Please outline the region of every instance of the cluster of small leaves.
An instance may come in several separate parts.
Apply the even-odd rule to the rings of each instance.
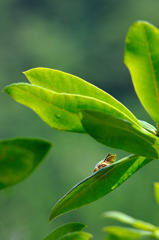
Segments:
[[[50,221],[56,217],[62,214],[92,202],[102,197],[120,185],[135,172],[146,164],[154,159],[159,159],[159,145],[158,130],[153,126],[143,121],[139,121],[126,107],[107,93],[87,82],[75,76],[56,70],[44,68],[35,68],[24,73],[31,83],[20,83],[7,86],[4,91],[16,101],[30,108],[38,114],[41,119],[47,123],[50,127],[60,130],[81,133],[86,133],[101,143],[108,146],[126,151],[133,154],[112,164],[98,171],[82,181],[69,191],[54,207],[51,212]],[[158,127],[159,121],[159,48],[159,30],[153,26],[146,22],[136,22],[130,29],[126,38],[126,45],[124,61],[130,72],[136,92],[141,102]]]
[[[120,212],[112,211],[108,212],[103,213],[103,217],[116,220],[122,223],[129,225],[131,227],[108,226],[103,229],[106,233],[107,231],[107,240],[118,240],[123,239],[121,240],[137,239],[141,239],[145,237],[150,237],[155,239],[159,239],[159,226],[156,226],[150,223],[139,220]],[[159,184],[157,181],[154,185],[155,193],[156,200],[159,205]]]

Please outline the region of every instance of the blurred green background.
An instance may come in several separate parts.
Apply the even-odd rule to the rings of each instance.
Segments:
[[[67,0],[63,1],[55,0],[0,0],[0,87],[1,91],[7,84],[23,81],[27,81],[21,72],[36,67],[48,67],[61,70],[78,76],[101,88],[112,95],[124,104],[140,119],[153,123],[141,105],[134,91],[129,73],[123,62],[125,39],[128,29],[136,20],[146,20],[159,27],[159,0],[126,0],[120,1],[96,0]],[[41,240],[53,229],[65,223],[75,221],[82,222],[88,225],[87,231],[93,234],[95,239],[103,240],[106,235],[100,230],[111,222],[101,218],[102,211],[115,210],[122,211],[133,216],[159,225],[159,209],[155,201],[153,193],[153,183],[159,180],[159,164],[157,160],[143,168],[117,189],[105,197],[92,204],[57,218],[50,225],[48,220],[51,209],[56,202],[72,187],[81,180],[90,175],[96,163],[105,157],[109,152],[117,153],[118,159],[127,155],[125,152],[112,149],[100,144],[87,135],[59,132],[48,127],[34,112],[10,99],[5,93],[0,92],[0,107],[1,111],[0,126],[1,140],[20,136],[27,137],[41,137],[54,142],[54,146],[44,161],[28,179],[13,187],[0,192],[0,239],[7,240]]]

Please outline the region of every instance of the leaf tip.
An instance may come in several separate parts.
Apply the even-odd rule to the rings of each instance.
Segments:
[[[49,217],[49,223],[51,223],[55,218],[52,213],[52,211]]]
[[[9,92],[10,87],[9,86],[11,85],[6,86],[3,90],[2,88],[2,92],[4,92],[8,94],[9,94],[10,90]]]
[[[51,223],[59,214],[58,215],[55,211],[55,207],[57,204],[52,208],[50,215],[49,216],[49,223]]]
[[[25,70],[27,71],[23,71],[22,73],[22,75],[23,73],[28,80],[29,71],[31,70]]]
[[[22,74],[26,75],[27,71],[23,71]]]

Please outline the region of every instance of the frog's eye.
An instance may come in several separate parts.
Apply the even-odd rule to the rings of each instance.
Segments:
[[[97,172],[98,170],[111,164],[114,163],[115,159],[116,161],[116,154],[113,154],[109,153],[105,158],[105,159],[99,162],[95,167],[93,171],[93,172]]]
[[[105,160],[106,160],[113,154],[109,153],[108,154],[105,158]]]

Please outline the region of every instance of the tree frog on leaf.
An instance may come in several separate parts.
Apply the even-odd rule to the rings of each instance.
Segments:
[[[115,161],[117,156],[115,155],[117,154],[113,154],[109,153],[105,158],[106,159],[102,160],[96,164],[96,165],[93,172],[95,172],[102,168],[107,166],[113,163],[115,162],[113,161]]]

